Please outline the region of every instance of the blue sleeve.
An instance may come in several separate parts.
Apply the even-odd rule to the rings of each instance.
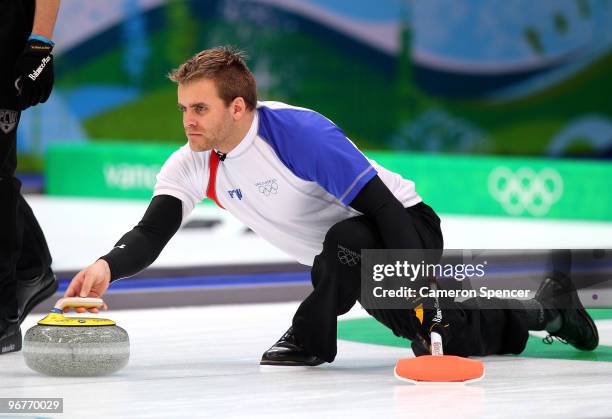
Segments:
[[[367,182],[378,174],[364,155],[354,146],[341,129],[326,118],[313,111],[297,109],[272,109],[259,106],[259,136],[271,145],[283,163],[297,176],[302,179],[315,182],[347,206],[359,192]]]

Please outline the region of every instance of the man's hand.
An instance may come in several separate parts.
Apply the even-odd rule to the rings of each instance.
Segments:
[[[15,86],[18,92],[18,106],[20,110],[24,110],[31,106],[46,102],[51,93],[54,81],[53,62],[53,57],[51,53],[53,47],[51,44],[35,39],[30,39],[25,48],[17,60],[14,68]]]
[[[92,297],[101,298],[108,288],[110,283],[111,275],[110,269],[108,264],[104,259],[99,259],[94,263],[78,273],[72,280],[63,297]],[[83,307],[78,307],[74,310],[79,313],[83,313],[88,310],[93,313],[97,313],[99,309],[93,308],[87,309]],[[106,305],[102,308],[105,310],[108,308]],[[65,307],[64,311],[70,310]]]

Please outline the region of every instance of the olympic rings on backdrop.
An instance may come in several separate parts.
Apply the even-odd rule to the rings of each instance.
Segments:
[[[490,193],[510,215],[520,215],[525,211],[535,216],[544,216],[549,212],[553,204],[561,198],[564,186],[562,176],[553,168],[544,168],[538,172],[528,167],[521,167],[515,172],[503,165],[494,169],[488,177],[488,189]]]

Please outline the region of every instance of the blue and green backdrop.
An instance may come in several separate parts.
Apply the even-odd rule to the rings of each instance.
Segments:
[[[64,0],[57,28],[56,89],[48,103],[25,112],[19,134],[20,171],[43,171],[46,153],[52,144],[70,144],[75,150],[109,141],[177,147],[185,141],[176,104],[176,88],[164,75],[198,50],[222,44],[233,44],[249,53],[248,63],[257,77],[259,98],[282,101],[320,111],[342,127],[350,138],[365,150],[382,150],[399,157],[402,169],[409,178],[419,177],[424,164],[434,164],[450,178],[459,169],[468,186],[473,173],[468,170],[473,164],[480,176],[478,181],[489,186],[494,167],[502,167],[501,182],[513,182],[514,196],[502,187],[490,194],[507,215],[554,216],[569,183],[589,189],[589,181],[602,185],[609,177],[607,167],[612,148],[612,82],[609,76],[612,72],[612,2],[605,0],[433,0],[423,1],[401,0],[303,0],[297,1],[274,0]],[[484,170],[480,160],[453,160],[456,155],[532,158],[546,160],[513,162],[491,161]],[[579,175],[558,167],[558,158],[604,158],[599,164],[577,163]],[[586,218],[608,219],[610,214],[599,208]],[[550,211],[538,210],[539,199],[550,203]],[[547,196],[533,198],[534,183]],[[528,196],[536,204],[512,205]]]

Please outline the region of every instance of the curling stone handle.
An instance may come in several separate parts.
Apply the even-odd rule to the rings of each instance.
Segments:
[[[74,307],[97,308],[101,308],[104,306],[104,302],[101,298],[81,297],[68,297],[59,299],[55,305],[55,308],[62,310],[66,307]]]

